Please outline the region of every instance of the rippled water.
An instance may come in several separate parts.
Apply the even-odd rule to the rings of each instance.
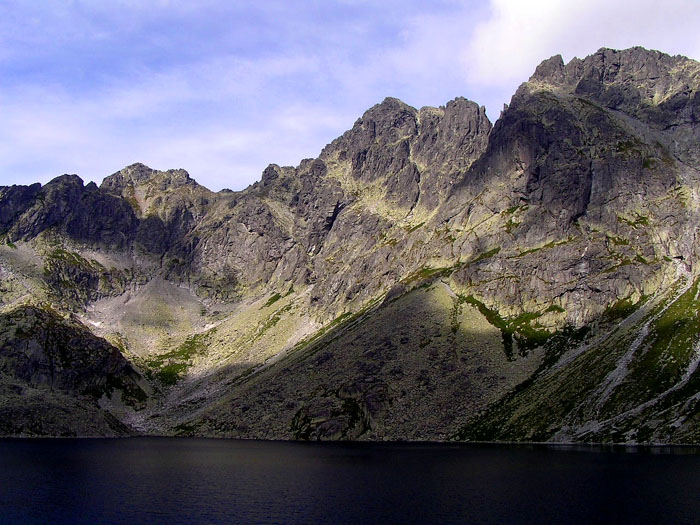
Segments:
[[[521,523],[561,522],[693,523],[700,520],[700,451],[696,448],[581,448],[466,445],[317,444],[195,439],[133,438],[118,440],[0,440],[0,522],[83,523],[290,523],[431,523],[460,522]]]

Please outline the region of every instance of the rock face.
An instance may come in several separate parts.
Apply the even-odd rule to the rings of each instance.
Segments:
[[[74,321],[64,319],[53,311],[26,305],[0,314],[0,347],[3,396],[0,406],[2,432],[6,435],[33,435],[56,434],[65,436],[86,435],[121,435],[130,433],[129,428],[106,411],[100,409],[98,402],[102,397],[121,396],[126,404],[139,407],[145,403],[147,395],[140,384],[144,382],[139,373],[131,366],[118,349]],[[68,406],[62,406],[66,398],[70,400]]]
[[[6,390],[15,423],[1,432],[46,434],[130,432],[295,439],[449,439],[566,441],[697,442],[700,426],[696,415],[700,330],[696,300],[700,193],[700,63],[634,47],[623,51],[604,49],[589,57],[564,64],[559,55],[544,61],[520,88],[493,127],[480,106],[460,97],[441,107],[415,109],[392,97],[369,109],[350,130],[296,167],[268,166],[257,183],[240,192],[212,192],[194,182],[184,170],[157,171],[136,163],[106,178],[99,188],[67,174],[44,185],[0,188],[0,312],[12,326],[31,321],[36,333],[57,325],[81,334],[60,350],[62,372],[48,383],[36,384],[54,358],[21,360],[16,349],[31,343],[9,330],[3,350]],[[13,393],[18,388],[31,389],[76,417],[74,427],[33,412]],[[53,338],[32,341],[44,356],[54,356]],[[89,410],[103,415],[104,427],[84,427]]]

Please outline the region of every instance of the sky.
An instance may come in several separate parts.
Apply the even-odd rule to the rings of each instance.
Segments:
[[[136,161],[157,169],[184,168],[200,183],[216,191],[225,188],[239,190],[258,180],[267,164],[296,165],[304,158],[316,157],[324,146],[349,128],[370,107],[390,95],[415,107],[443,105],[460,95],[484,105],[493,122],[521,82],[526,81],[540,61],[559,53],[566,60],[587,56],[602,47],[625,48],[638,45],[700,60],[700,0],[596,0],[573,2],[566,0],[432,0],[302,0],[290,1],[180,0],[1,0],[0,5],[0,185],[44,183],[66,172],[99,184],[103,178]]]

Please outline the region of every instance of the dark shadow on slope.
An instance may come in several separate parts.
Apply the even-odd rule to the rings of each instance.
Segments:
[[[103,397],[120,396],[123,402],[137,409],[143,406],[147,399],[145,381],[118,349],[103,339],[95,336],[86,328],[73,320],[65,319],[50,309],[23,305],[0,315],[0,358],[3,394],[0,405],[6,417],[2,429],[3,434],[53,435],[120,435],[131,433],[129,429],[106,411],[99,408],[98,400]]]
[[[268,368],[242,375],[235,368],[219,370],[219,377],[229,376],[226,395],[219,400],[211,400],[211,406],[184,424],[189,434],[255,438],[307,439],[312,440],[339,439],[445,440],[456,431],[459,424],[527,377],[527,371],[537,367],[535,354],[509,360],[503,348],[501,331],[489,323],[476,308],[451,296],[438,278],[391,301],[376,305],[356,314],[346,314],[310,339],[301,343],[284,359]]]

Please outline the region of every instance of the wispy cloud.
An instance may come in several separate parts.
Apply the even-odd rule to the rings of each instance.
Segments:
[[[700,56],[699,17],[694,0],[604,2],[596,0],[580,5],[555,0],[528,2],[493,0],[489,3],[448,0],[424,2],[343,0],[338,2],[227,2],[223,0],[138,2],[85,0],[44,3],[8,0],[0,6],[0,184],[43,182],[66,171],[96,181],[132,162],[141,161],[160,169],[182,167],[211,189],[240,188],[257,180],[267,163],[296,164],[303,158],[317,155],[324,145],[350,127],[366,108],[388,96],[398,96],[414,106],[443,104],[456,96],[466,96],[486,105],[491,116],[496,116],[501,106],[541,60],[559,52],[567,58],[589,54],[601,46],[622,47],[641,45],[696,57]]]

